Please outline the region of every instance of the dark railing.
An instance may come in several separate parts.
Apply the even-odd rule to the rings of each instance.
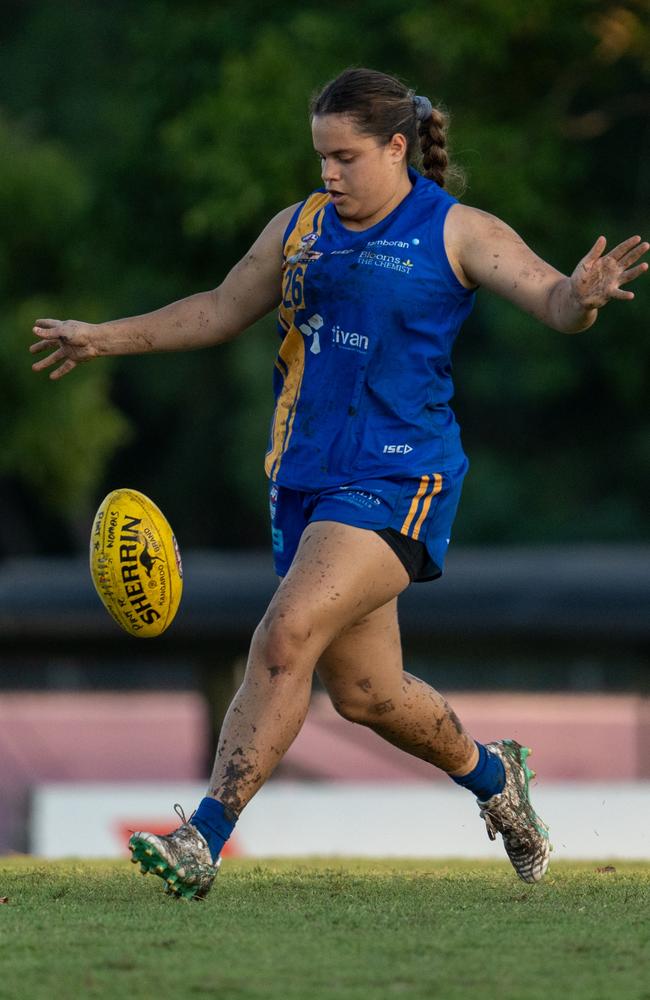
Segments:
[[[604,642],[614,639],[633,642],[650,640],[650,546],[626,547],[593,546],[569,548],[455,550],[448,558],[445,576],[435,583],[412,585],[399,600],[402,628],[420,636],[462,633],[467,636],[524,635],[531,639],[547,636],[569,638],[586,635]],[[131,646],[135,641],[120,631],[103,609],[92,586],[85,558],[23,558],[0,562],[0,656],[9,653],[12,646],[34,649],[56,640],[70,648],[88,648],[96,643]],[[160,657],[179,648],[226,638],[245,640],[259,620],[277,584],[268,555],[256,553],[198,551],[185,555],[184,595],[175,623],[163,637],[153,640],[136,640],[139,645],[150,645]]]

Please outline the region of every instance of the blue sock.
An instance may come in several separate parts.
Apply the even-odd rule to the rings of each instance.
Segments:
[[[498,756],[488,751],[484,745],[476,742],[479,753],[479,758],[476,767],[466,775],[460,776],[450,776],[454,782],[471,791],[480,801],[485,802],[494,795],[502,792],[505,785],[505,772],[503,764]]]
[[[233,811],[216,799],[204,797],[196,810],[190,818],[190,822],[195,826],[207,841],[213,862],[216,861],[224,845],[229,838],[234,828],[238,818]]]

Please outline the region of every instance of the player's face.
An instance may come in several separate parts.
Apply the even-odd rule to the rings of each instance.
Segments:
[[[314,147],[321,161],[323,182],[341,219],[348,228],[355,229],[367,228],[388,214],[410,191],[411,185],[406,168],[406,141],[403,135],[397,133],[386,145],[374,137],[359,132],[353,120],[346,114],[316,115],[312,120],[312,131]]]

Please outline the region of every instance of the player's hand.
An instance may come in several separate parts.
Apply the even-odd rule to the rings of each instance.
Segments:
[[[93,333],[96,328],[91,324],[73,320],[38,319],[32,330],[38,341],[30,346],[30,353],[35,354],[50,350],[51,354],[32,365],[32,370],[37,372],[58,365],[50,374],[50,379],[57,380],[72,371],[79,364],[92,359],[98,355],[97,347],[93,345]]]
[[[650,248],[649,242],[642,242],[640,236],[632,236],[603,256],[606,245],[606,237],[600,236],[590,251],[579,263],[570,278],[573,296],[584,310],[599,309],[612,299],[630,300],[634,298],[634,292],[622,290],[621,286],[628,283],[638,277],[648,269],[648,262],[636,263]]]

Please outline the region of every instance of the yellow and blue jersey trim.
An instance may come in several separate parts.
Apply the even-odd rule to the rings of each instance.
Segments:
[[[304,374],[305,360],[305,341],[296,324],[296,312],[304,306],[304,281],[306,262],[303,258],[321,234],[325,208],[330,201],[329,194],[322,192],[315,192],[307,198],[292,221],[287,232],[283,249],[282,298],[278,313],[279,327],[284,336],[274,365],[283,383],[277,398],[271,431],[271,440],[265,463],[265,470],[270,479],[275,480],[284,455],[289,447]]]

